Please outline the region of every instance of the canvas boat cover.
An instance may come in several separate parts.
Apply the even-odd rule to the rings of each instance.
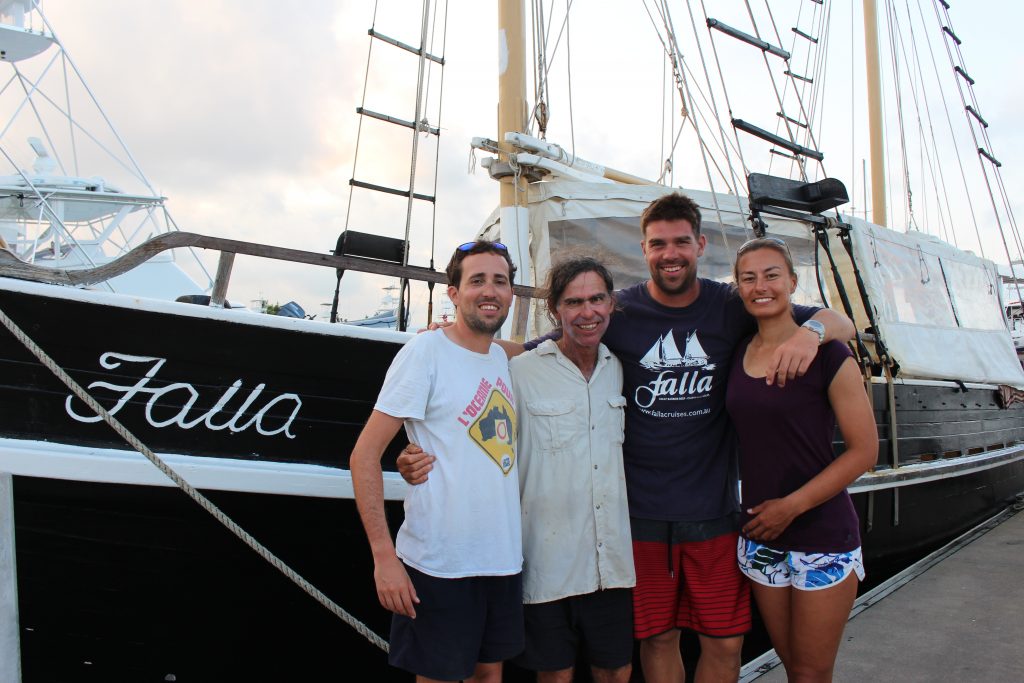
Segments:
[[[922,233],[900,233],[850,218],[855,256],[883,343],[900,366],[900,377],[953,380],[1024,386],[1024,376],[1007,329],[1000,294],[1000,281],[995,264]],[[531,276],[534,283],[543,284],[553,260],[563,253],[575,252],[596,256],[610,267],[616,287],[626,287],[649,277],[641,249],[639,215],[652,200],[667,193],[680,190],[695,200],[702,209],[702,231],[708,242],[700,264],[700,276],[730,282],[735,250],[752,235],[746,197],[701,191],[681,190],[662,186],[556,181],[530,184],[529,191]],[[810,304],[828,303],[827,287],[819,286],[818,260],[825,262],[806,222],[767,217],[768,233],[785,239],[793,255],[800,281],[795,301]],[[544,311],[539,309],[531,319],[530,334],[542,333],[551,328]],[[480,237],[496,239],[500,234],[495,211]],[[856,283],[846,282],[846,290],[855,296]]]

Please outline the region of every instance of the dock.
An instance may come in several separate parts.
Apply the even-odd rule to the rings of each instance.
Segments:
[[[837,683],[850,683],[870,680],[923,681],[1024,681],[1024,619],[1021,612],[1024,605],[1024,513],[1011,510],[980,528],[958,545],[931,559],[930,565],[897,577],[858,600],[840,646],[833,680]],[[741,680],[762,683],[779,683],[787,680],[781,663],[763,674],[773,659],[765,657],[761,668],[747,667]]]

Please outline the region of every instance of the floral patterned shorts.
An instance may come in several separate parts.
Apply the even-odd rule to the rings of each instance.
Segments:
[[[799,590],[818,590],[828,588],[842,581],[853,572],[862,582],[865,576],[861,547],[849,552],[835,553],[808,553],[793,551],[777,550],[741,536],[738,541],[737,554],[739,569],[751,580],[762,585],[782,587],[789,586]]]

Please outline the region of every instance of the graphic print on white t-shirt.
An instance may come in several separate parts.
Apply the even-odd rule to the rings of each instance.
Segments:
[[[512,402],[512,393],[499,377],[494,387],[487,379],[482,379],[473,399],[457,419],[462,424],[468,426],[468,435],[507,476],[511,472],[515,461],[516,417]]]

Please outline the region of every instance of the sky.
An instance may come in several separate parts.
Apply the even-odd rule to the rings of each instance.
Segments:
[[[409,44],[418,44],[422,4],[410,0],[273,2],[261,0],[153,1],[102,0],[46,0],[47,17],[111,121],[183,230],[317,252],[331,251],[343,228],[403,237],[406,218],[406,200],[357,190],[350,197],[349,178],[397,187],[409,184],[411,131],[365,119],[360,137],[357,106],[412,120],[417,65],[414,56],[375,40],[368,70],[369,27]],[[665,118],[678,110],[677,101],[664,99],[666,73],[661,46],[641,3],[588,3],[578,2],[551,61],[551,139],[584,157],[646,178],[659,175],[666,145]],[[472,238],[498,203],[498,188],[477,161],[473,171],[469,142],[473,136],[496,137],[497,18],[491,2],[448,0],[447,35],[433,34],[431,52],[444,55],[443,106],[438,114],[439,72],[430,72],[427,118],[442,129],[440,140],[421,138],[416,191],[434,195],[434,163],[438,169],[436,214],[423,202],[413,210],[411,263],[429,266],[433,243],[437,268],[442,270],[453,246]],[[1024,134],[1016,124],[1024,107],[1024,91],[1016,87],[1024,58],[1014,46],[1024,12],[1018,3],[1002,0],[951,1],[954,31],[965,41],[961,48],[1009,187],[1021,187]],[[310,314],[322,315],[334,289],[333,271],[238,257],[228,298],[245,303],[260,297],[279,304],[294,299]],[[829,174],[848,178],[855,211],[863,212],[862,187],[857,180],[865,142],[848,134],[864,113],[834,96],[825,107]],[[758,121],[751,111],[768,97],[746,85],[755,72],[719,40],[734,116]],[[339,315],[353,319],[373,312],[388,280],[347,274],[343,280]],[[851,74],[840,88],[848,99],[864,71],[834,28],[829,59]],[[706,186],[702,165],[685,155],[676,160],[674,183]],[[673,21],[681,38],[690,22],[685,2],[673,2]],[[557,35],[565,1],[544,4]],[[833,2],[834,14],[849,13],[854,35],[861,17],[844,2]],[[743,15],[729,16],[718,1],[709,5],[724,20],[742,27]],[[425,319],[424,290],[415,290],[414,314]],[[898,11],[918,12],[918,0],[893,0]],[[687,57],[692,79],[702,78],[700,61]],[[699,14],[702,2],[689,3]]]

